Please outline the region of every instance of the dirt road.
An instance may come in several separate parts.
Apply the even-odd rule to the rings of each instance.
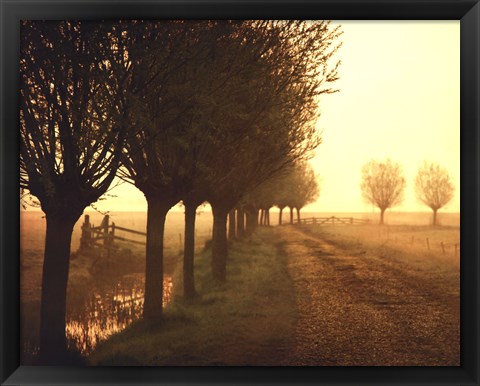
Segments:
[[[445,286],[426,272],[385,257],[375,256],[361,250],[344,250],[327,242],[316,236],[308,235],[293,227],[278,227],[279,237],[283,240],[280,246],[289,257],[289,267],[297,296],[298,317],[294,348],[285,363],[289,365],[338,366],[390,366],[456,366],[460,365],[459,328],[460,311],[458,286]]]

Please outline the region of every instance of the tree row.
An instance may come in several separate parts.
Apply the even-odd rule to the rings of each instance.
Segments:
[[[340,31],[327,22],[285,21],[132,21],[111,22],[49,21],[23,21],[21,28],[20,187],[37,198],[45,214],[47,223],[41,298],[40,354],[44,363],[61,363],[66,349],[65,314],[72,228],[85,209],[105,194],[116,177],[131,183],[144,194],[147,204],[147,226],[144,315],[148,320],[162,317],[164,228],[167,211],[181,200],[185,208],[184,288],[186,298],[196,295],[193,275],[195,214],[198,206],[205,202],[211,204],[213,215],[212,250],[212,279],[223,283],[227,278],[227,214],[240,205],[246,212],[263,208],[266,214],[272,205],[301,209],[309,199],[274,196],[270,186],[296,170],[295,175],[310,173],[303,165],[321,141],[315,127],[320,95],[335,92],[331,85],[337,80],[337,63],[333,61]]]

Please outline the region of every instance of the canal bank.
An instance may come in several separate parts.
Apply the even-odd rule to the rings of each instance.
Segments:
[[[98,247],[87,251],[72,253],[71,258],[67,295],[66,334],[71,359],[67,362],[74,365],[86,363],[86,359],[99,342],[124,329],[133,322],[141,317],[143,308],[145,257],[144,247],[118,243],[110,252]],[[22,254],[22,268],[23,274],[21,280],[22,301],[20,305],[21,317],[22,365],[33,365],[37,364],[40,318],[40,287],[42,260],[37,251]],[[165,306],[170,300],[173,286],[172,275],[181,256],[177,254],[165,255],[164,300]]]
[[[247,240],[231,243],[227,267],[227,284],[219,285],[213,282],[210,271],[211,252],[208,248],[197,254],[195,264],[195,277],[199,297],[186,305],[181,296],[181,268],[173,275],[174,289],[171,303],[166,307],[164,319],[159,324],[138,320],[124,330],[98,345],[88,359],[90,365],[177,365],[192,366],[215,365],[277,365],[285,359],[294,345],[294,333],[297,316],[295,295],[289,275],[286,256],[280,253],[274,231],[270,229],[259,229],[257,233]]]

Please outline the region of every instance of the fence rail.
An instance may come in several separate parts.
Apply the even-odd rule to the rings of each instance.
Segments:
[[[91,224],[89,215],[84,215],[84,222],[81,228],[82,232],[80,242],[80,249],[87,249],[97,245],[98,241],[103,241],[103,247],[112,247],[115,241],[115,240],[127,242],[136,244],[145,245],[146,241],[140,241],[123,237],[116,235],[116,231],[128,232],[134,234],[146,237],[146,233],[124,227],[116,226],[114,222],[110,223],[109,219],[109,215],[105,215],[100,226],[95,226]]]
[[[300,221],[294,219],[294,224],[309,225],[351,225],[366,224],[370,223],[370,219],[359,219],[351,217],[341,217],[332,216],[328,217],[321,217],[301,218]]]

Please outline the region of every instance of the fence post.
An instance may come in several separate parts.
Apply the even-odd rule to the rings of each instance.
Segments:
[[[89,215],[85,215],[84,218],[84,222],[82,225],[81,229],[82,231],[80,241],[80,250],[84,250],[90,247],[91,245],[91,231],[90,220]]]
[[[414,239],[415,240],[414,236],[412,236],[411,241],[411,245],[415,244],[414,243]]]
[[[441,245],[443,253],[444,255],[445,253],[445,246],[443,242],[442,240]]]
[[[109,215],[105,215],[103,220],[101,226],[103,229],[104,245],[108,247],[109,241],[109,235],[108,231],[109,225]]]
[[[429,238],[427,237],[426,239],[427,249],[430,250]]]
[[[114,244],[115,232],[115,224],[116,223],[112,222],[110,236],[109,234],[110,240],[110,244],[112,245]]]

